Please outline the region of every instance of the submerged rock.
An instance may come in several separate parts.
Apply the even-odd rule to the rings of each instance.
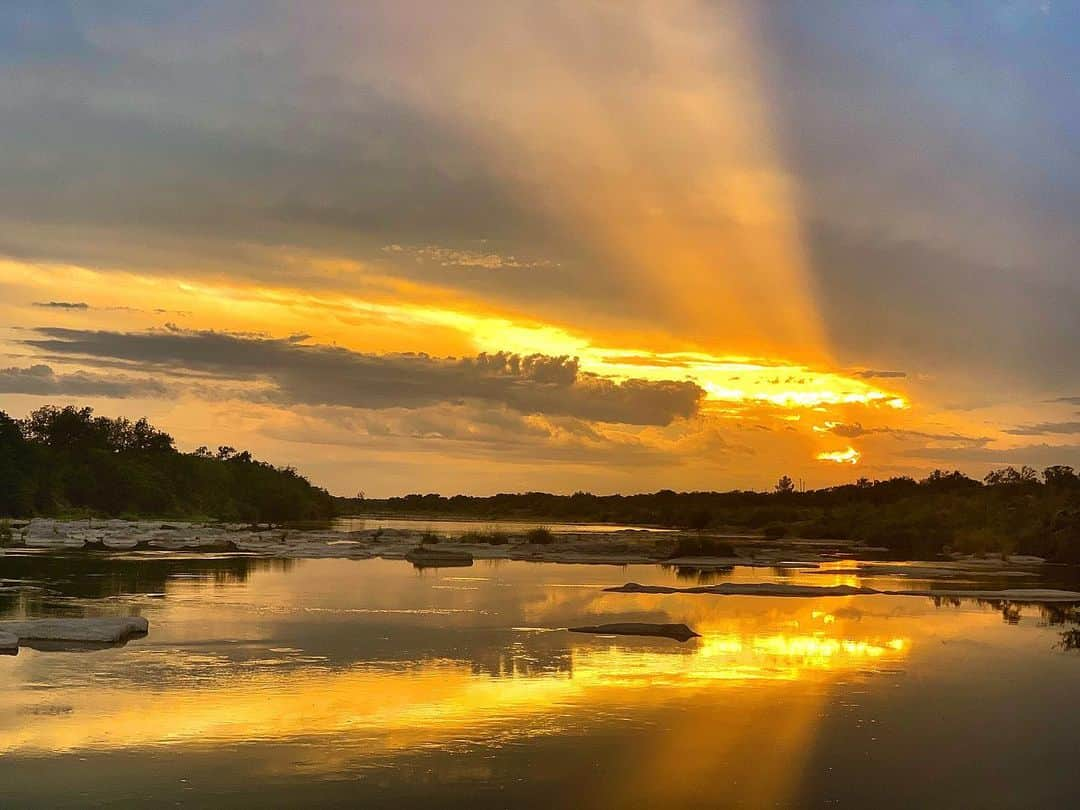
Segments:
[[[622,623],[612,623],[600,625],[569,628],[569,632],[610,635],[629,635],[670,638],[682,642],[701,636],[684,624]]]
[[[464,567],[473,565],[473,556],[468,552],[457,550],[430,548],[421,546],[408,551],[403,557],[417,567]]]

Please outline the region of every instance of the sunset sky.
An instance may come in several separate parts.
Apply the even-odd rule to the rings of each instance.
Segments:
[[[785,473],[813,487],[949,467],[981,477],[992,465],[1080,464],[1080,61],[1078,5],[1050,0],[914,4],[886,2],[409,2],[54,2],[12,0],[0,21],[0,409],[19,417],[42,404],[89,404],[106,416],[147,416],[186,449],[226,443],[296,468],[335,493],[460,492],[765,488]]]

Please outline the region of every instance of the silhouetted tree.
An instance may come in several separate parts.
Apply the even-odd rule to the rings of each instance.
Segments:
[[[333,514],[332,500],[326,492],[312,485],[292,468],[277,468],[254,459],[249,452],[224,446],[216,459],[204,447],[189,455],[176,452],[172,437],[141,419],[134,421],[95,416],[91,408],[46,406],[17,421],[0,412],[0,517],[55,513],[68,510],[83,510],[111,515],[196,515],[238,520],[277,521],[325,518]]]
[[[1043,479],[1047,485],[1055,488],[1064,489],[1075,487],[1080,483],[1080,479],[1075,472],[1073,467],[1065,465],[1053,465],[1044,469],[1043,474]]]

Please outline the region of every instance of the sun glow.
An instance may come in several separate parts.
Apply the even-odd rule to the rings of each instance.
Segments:
[[[113,274],[82,268],[0,262],[0,281],[11,281],[33,290],[37,298],[75,298],[111,312],[110,320],[130,329],[159,326],[163,320],[175,320],[180,326],[195,329],[221,329],[224,322],[232,330],[257,333],[274,323],[273,336],[302,333],[315,342],[332,343],[358,351],[383,352],[415,351],[417,344],[428,347],[428,353],[458,355],[473,352],[504,352],[576,357],[582,371],[615,379],[690,380],[704,388],[706,407],[725,404],[758,405],[784,410],[850,405],[902,409],[909,407],[906,398],[851,375],[791,362],[693,351],[676,353],[614,347],[595,338],[557,325],[485,308],[481,302],[462,299],[440,290],[413,286],[389,298],[373,289],[365,296],[342,292],[306,290],[257,284],[213,283],[191,279],[124,275],[121,285]],[[152,310],[140,309],[148,297],[158,305]],[[63,316],[51,315],[60,324]],[[35,313],[39,321],[47,316]]]
[[[861,458],[861,453],[851,446],[841,451],[830,451],[818,453],[816,457],[819,461],[825,461],[837,463],[857,464]]]

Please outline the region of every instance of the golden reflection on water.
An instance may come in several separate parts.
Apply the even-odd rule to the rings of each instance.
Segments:
[[[528,673],[511,665],[496,676],[454,660],[428,660],[410,664],[363,663],[336,670],[316,660],[297,666],[295,657],[276,655],[257,660],[254,670],[234,679],[227,672],[206,682],[179,681],[133,687],[93,684],[27,692],[8,689],[0,695],[0,752],[61,752],[156,745],[215,744],[339,735],[362,738],[371,751],[386,751],[468,735],[490,734],[493,728],[512,726],[527,736],[548,733],[557,728],[547,718],[565,718],[583,709],[585,717],[606,705],[633,703],[636,707],[679,699],[684,691],[714,689],[723,681],[791,681],[864,668],[869,661],[901,661],[909,645],[908,639],[830,634],[824,628],[836,627],[831,614],[806,608],[805,615],[824,629],[815,633],[711,634],[683,647],[667,641],[571,637],[567,671]],[[172,651],[170,665],[178,671],[203,669],[215,659],[209,654]],[[162,652],[131,646],[129,666],[136,667]],[[61,703],[66,709],[52,715],[40,708]]]
[[[971,628],[1001,621],[984,613],[936,612],[928,600],[878,596],[801,599],[604,593],[598,572],[570,567],[518,565],[478,572],[460,589],[460,575],[417,577],[402,563],[323,561],[288,571],[260,572],[245,582],[213,586],[190,580],[170,580],[165,598],[150,603],[151,634],[121,650],[84,654],[22,652],[0,669],[0,757],[98,753],[142,749],[224,749],[254,745],[316,747],[318,756],[266,756],[260,765],[266,772],[320,778],[422,751],[519,745],[626,724],[627,762],[621,781],[603,783],[581,806],[641,803],[648,795],[692,802],[703,783],[740,769],[736,793],[752,805],[783,802],[797,786],[825,707],[846,684],[888,677],[904,669],[922,640],[965,635]],[[703,636],[684,645],[664,639],[578,635],[557,627],[620,620],[685,621]],[[336,648],[258,641],[317,631],[328,633]],[[257,650],[245,659],[226,643],[213,639],[233,639]],[[622,581],[625,571],[606,574]]]

